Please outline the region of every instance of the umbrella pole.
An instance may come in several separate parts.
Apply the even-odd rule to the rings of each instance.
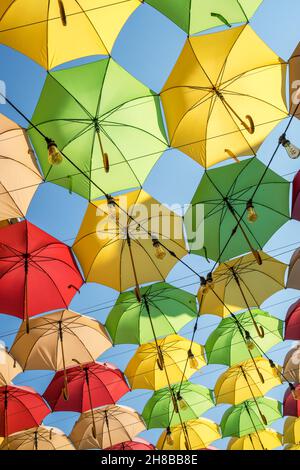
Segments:
[[[4,428],[5,440],[7,443],[8,450],[11,450],[9,449],[8,430],[8,391],[7,386],[6,384],[4,391],[4,407],[5,411],[4,416],[5,424]]]
[[[132,250],[131,241],[128,231],[127,232],[127,243],[129,251],[131,262],[133,273],[135,281],[135,294],[138,301],[141,302],[141,296],[140,289],[139,285],[136,271],[135,266]]]
[[[112,441],[109,427],[109,423],[107,414],[107,410],[104,411],[106,425],[107,427],[109,439],[110,445],[109,447],[112,447],[113,443],[112,445]]]
[[[245,408],[250,419],[253,426],[255,430],[255,432],[260,443],[263,451],[264,450],[265,450],[261,439],[258,431],[255,424],[250,412],[250,411],[248,407],[247,402],[245,402]],[[263,424],[268,424],[264,422]]]
[[[88,373],[88,369],[86,368],[84,368],[85,375],[85,379],[87,384],[89,400],[90,404],[92,417],[93,425],[92,430],[93,436],[96,440],[97,433],[96,435],[96,427],[94,413],[92,402],[92,398],[91,393],[89,379]]]
[[[264,424],[266,423],[266,419],[262,412],[261,411],[258,403],[256,397],[255,397],[249,382],[246,374],[242,366],[240,366],[242,373],[250,391],[253,399],[260,415],[262,420]]]
[[[34,436],[34,445],[35,449],[33,450],[38,450],[38,431],[35,431]]]
[[[98,123],[97,121],[95,128],[98,139],[99,144],[101,153],[102,155],[103,162],[103,166],[106,174],[107,173],[108,173],[110,169],[109,160],[108,154],[105,152],[103,146],[100,134],[100,128]]]
[[[64,374],[64,381],[63,396],[65,401],[69,400],[68,383],[67,374],[66,369],[65,358],[63,340],[62,321],[63,320],[59,320],[58,322],[59,328],[59,338],[61,346],[62,358]]]
[[[221,100],[226,109],[232,113],[240,122],[240,123],[250,135],[254,134],[255,130],[255,126],[252,118],[250,115],[246,115],[245,117],[249,124],[246,123],[232,107],[225,99],[223,94],[222,93],[217,91],[218,96]]]
[[[247,307],[247,309],[250,315],[254,326],[256,330],[258,335],[260,338],[264,338],[264,331],[263,327],[258,325],[256,322],[249,305],[247,301],[246,297],[240,283],[240,281],[237,274],[234,269],[234,267],[231,267],[230,269],[233,275],[235,281],[238,286],[244,301]]]
[[[30,330],[29,322],[28,307],[28,294],[27,290],[28,282],[28,254],[27,249],[26,247],[26,252],[24,255],[24,268],[25,272],[24,289],[24,319],[26,323],[26,333],[29,334]]]
[[[151,316],[148,300],[146,296],[147,295],[142,296],[142,297],[144,300],[145,306],[150,323],[157,351],[158,355],[157,363],[160,370],[163,370],[164,368],[164,361],[161,349],[158,343],[158,342],[155,331]]]

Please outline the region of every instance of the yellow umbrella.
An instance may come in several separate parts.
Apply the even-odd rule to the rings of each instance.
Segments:
[[[141,345],[137,350],[127,366],[125,372],[132,389],[143,389],[158,390],[183,380],[188,380],[190,376],[202,367],[206,365],[203,346],[196,343],[191,346],[191,341],[180,336],[176,335],[170,335],[165,338],[152,342]]]
[[[82,57],[94,55],[108,55],[111,51],[116,38],[127,19],[140,4],[139,0],[84,0],[38,0],[1,0],[0,11],[0,42],[6,45],[18,50],[33,59],[45,68],[50,69],[60,64]]]
[[[282,435],[278,433],[272,429],[266,428],[268,429],[258,431],[258,432],[238,438],[235,437],[230,440],[227,448],[228,450],[245,451],[252,451],[267,450],[271,450],[282,446]]]
[[[91,411],[82,413],[74,426],[70,435],[71,440],[77,450],[92,449],[104,449],[126,441],[132,440],[136,435],[146,429],[143,420],[137,412],[131,408],[125,406],[115,405],[109,405],[109,406],[98,408],[94,410],[94,419]]]
[[[209,419],[203,418],[189,421],[181,425],[167,429],[161,435],[157,443],[156,447],[160,450],[197,450],[205,448],[211,444],[212,442],[221,438],[218,425]]]
[[[268,360],[261,358],[255,358],[241,363],[230,368],[223,373],[219,378],[215,386],[215,395],[217,404],[223,403],[235,405],[239,404],[249,399],[253,399],[264,396],[269,390],[281,384],[281,380],[278,371],[280,371],[279,366],[272,368]]]
[[[123,291],[133,286],[138,290],[139,284],[157,281],[163,281],[178,260],[187,254],[184,240],[182,218],[169,210],[166,206],[161,205],[146,192],[137,190],[107,201],[100,200],[90,203],[73,247],[75,253],[81,265],[87,281],[101,283],[117,290]],[[177,256],[172,256],[171,251]]]
[[[300,418],[294,417],[288,417],[285,422],[284,427],[284,432],[283,443],[286,444],[293,444],[300,445]]]
[[[0,448],[0,450],[18,450],[22,451],[29,450],[44,450],[48,451],[53,450],[76,450],[65,434],[60,430],[56,428],[41,425],[41,426],[27,430],[12,434],[7,438],[5,439]]]
[[[222,264],[212,273],[213,284],[207,285],[206,289],[200,288],[198,296],[201,314],[210,314],[217,315],[223,318],[228,316],[230,312],[235,312],[243,310],[249,307],[259,307],[268,297],[285,288],[284,277],[287,265],[273,258],[262,252],[259,253],[263,264],[258,265],[252,254],[245,255]]]
[[[278,122],[288,115],[284,96],[286,65],[256,34],[249,25],[247,25],[212,34],[189,37],[162,91],[161,95],[172,147],[177,147],[205,167],[209,167],[228,158],[237,159],[238,156],[254,155],[261,144]]]
[[[10,384],[14,377],[23,372],[21,367],[15,359],[7,352],[5,348],[1,348],[1,345],[0,348],[0,387]]]
[[[39,185],[43,181],[35,161],[34,155],[26,135],[25,131],[12,121],[3,115],[0,115],[0,221],[7,219],[17,218],[25,216],[30,203]]]
[[[299,451],[300,449],[300,445],[298,444],[289,444],[285,446],[284,449],[284,450],[295,451]]]

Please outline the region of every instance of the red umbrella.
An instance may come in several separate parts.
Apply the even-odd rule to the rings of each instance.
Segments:
[[[284,397],[283,406],[283,415],[286,416],[291,416],[300,417],[300,385],[296,385],[293,391],[291,388],[288,388],[285,393]]]
[[[292,218],[296,220],[300,221],[300,170],[296,175],[293,182],[293,187],[292,206]]]
[[[111,451],[115,451],[119,450],[124,451],[129,451],[138,450],[136,451],[145,450],[155,450],[155,447],[150,443],[140,438],[135,438],[135,440],[133,441],[127,441],[113,446],[105,449],[103,450]]]
[[[285,323],[285,340],[300,340],[300,300],[294,304],[290,307],[287,313]]]
[[[33,389],[29,387],[18,387],[7,385],[9,386],[0,387],[0,436],[5,437],[17,432],[32,428],[40,425],[42,421],[50,412],[50,410],[40,395]]]
[[[18,317],[26,321],[28,326],[28,318],[44,312],[61,308],[67,308],[72,298],[82,285],[83,281],[70,248],[26,220],[1,229],[0,234],[0,312]]]
[[[57,372],[43,395],[53,411],[73,411],[82,413],[91,409],[111,404],[115,404],[123,395],[130,391],[123,374],[117,367],[111,364],[95,362],[89,362],[75,367],[67,368],[66,373],[68,385],[69,397],[66,401],[63,396],[64,382],[64,371],[61,370]]]

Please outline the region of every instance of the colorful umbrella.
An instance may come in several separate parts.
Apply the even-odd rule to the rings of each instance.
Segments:
[[[252,309],[250,313],[246,312],[230,317],[223,319],[215,330],[211,334],[207,340],[205,346],[206,355],[208,364],[222,364],[230,366],[249,359],[251,357],[256,357],[261,356],[262,351],[266,352],[274,346],[283,340],[283,322],[280,320],[261,310],[256,310]],[[254,318],[257,325],[264,330],[264,337],[262,338],[258,335],[253,323],[252,318]]]
[[[293,388],[289,387],[286,391],[284,396],[283,405],[283,415],[285,416],[289,416],[300,417],[300,385],[298,384]]]
[[[294,178],[293,183],[292,207],[292,218],[296,220],[300,221],[300,171],[299,171]],[[299,118],[300,116],[300,110],[299,112]]]
[[[290,444],[288,445],[286,445],[283,450],[296,451],[300,450],[300,445]]]
[[[120,291],[136,286],[136,292],[140,301],[139,284],[148,283],[156,281],[163,281],[178,260],[187,254],[184,240],[182,218],[169,210],[166,206],[160,204],[148,194],[143,191],[134,191],[122,196],[115,201],[121,208],[112,207],[105,201],[95,201],[89,205],[80,229],[73,246],[75,253],[81,265],[87,281],[100,283]]]
[[[190,243],[192,253],[206,256],[214,260],[225,261],[250,251],[262,250],[264,246],[278,229],[290,219],[289,197],[290,183],[267,167],[256,158],[245,160],[238,165],[234,163],[218,168],[209,170],[205,173],[197,189],[185,218],[188,221],[192,220],[193,214],[199,204],[204,206],[204,217],[197,220],[195,230],[202,232],[204,229],[204,246],[195,246]],[[191,223],[186,223],[189,241],[194,235],[194,228]],[[274,192],[277,196],[276,205],[274,205]],[[260,180],[264,174],[263,182]],[[256,188],[258,188],[254,196],[253,195]]]
[[[300,116],[300,110],[297,106],[299,102],[300,97],[299,90],[299,81],[300,77],[299,73],[300,61],[300,42],[295,49],[289,61],[289,72],[290,94],[290,114],[296,116],[299,120]]]
[[[262,2],[262,0],[231,0],[221,1],[223,0],[210,0],[208,3],[201,0],[177,0],[175,3],[174,0],[146,0],[144,1],[166,16],[189,35],[195,34],[203,31],[223,25],[230,27],[237,23],[248,23],[250,19]]]
[[[37,450],[41,450],[45,451],[58,450],[75,450],[75,448],[64,433],[60,430],[56,428],[45,426],[39,426],[31,429],[13,434],[6,438],[0,447],[0,450],[17,450],[21,451],[30,450],[28,451]]]
[[[231,407],[224,413],[220,425],[223,438],[232,436],[241,437],[254,433],[261,430],[264,430],[266,425],[269,425],[275,421],[282,418],[282,405],[277,401],[270,398],[260,398],[248,400],[236,406]]]
[[[212,421],[204,418],[192,420],[179,426],[170,428],[163,432],[157,443],[157,448],[160,450],[197,450],[208,447],[212,442],[221,438],[218,425]]]
[[[75,411],[81,413],[90,410],[93,418],[93,408],[115,403],[125,394],[130,390],[121,371],[114,366],[115,365],[93,362],[66,369],[66,373],[69,395],[66,401],[63,392],[65,388],[65,375],[64,371],[58,371],[47,388],[43,395],[44,399],[48,402],[53,411]],[[96,437],[95,424],[94,426],[94,434]]]
[[[285,335],[284,339],[287,340],[300,340],[300,300],[299,300],[290,307],[286,315],[285,326]]]
[[[117,1],[113,0],[62,0],[39,0],[38,4],[35,0],[18,1],[14,0],[2,0],[0,8],[0,42],[18,50],[31,58],[45,68],[50,69],[60,64],[82,57],[94,55],[107,55],[111,52],[114,42],[127,19],[140,4],[138,0]]]
[[[140,289],[141,298],[141,302],[138,301],[134,291],[124,292],[119,296],[115,305],[109,314],[106,320],[106,327],[114,344],[142,344],[151,341],[155,338],[165,336],[176,333],[188,323],[196,317],[197,313],[196,297],[187,292],[165,283],[160,282]]]
[[[257,433],[258,434],[254,433],[240,438],[233,437],[230,441],[227,448],[228,450],[245,451],[273,450],[274,449],[282,446],[282,435],[271,429],[268,428]]]
[[[16,218],[25,216],[30,203],[39,185],[43,181],[38,169],[33,152],[30,145],[25,131],[12,121],[3,115],[0,115],[0,217],[0,221],[7,219]]]
[[[68,380],[66,368],[72,366],[93,361],[106,350],[111,347],[111,342],[102,324],[96,320],[68,310],[63,310],[34,319],[30,321],[30,333],[26,335],[26,330],[23,323],[22,324],[11,348],[11,352],[21,364],[24,370],[58,370],[63,369],[64,381],[64,397],[68,399]]]
[[[33,127],[28,131],[47,181],[51,181],[79,194],[89,200],[95,199],[105,194],[140,186],[143,184],[150,171],[167,146],[158,96],[132,76],[111,58],[55,72],[48,75],[44,88],[32,119],[33,123],[49,138],[54,139],[59,149],[65,153],[67,158],[58,157],[47,158],[47,147],[44,139]]]
[[[138,451],[155,450],[155,447],[151,444],[143,439],[139,438],[136,438],[132,441],[128,441],[109,447],[103,450],[112,451]]]
[[[159,339],[155,342],[148,343],[140,346],[128,364],[125,372],[132,389],[143,389],[158,390],[176,383],[187,380],[198,370],[202,367],[206,365],[203,346],[195,343],[191,346],[191,341],[180,336],[176,335],[170,335],[165,338]]]
[[[161,93],[171,144],[194,159],[206,168],[229,158],[235,159],[239,156],[255,155],[262,142],[280,121],[288,115],[284,96],[286,65],[256,34],[248,25],[216,33],[188,38],[182,51]]]
[[[300,248],[294,252],[289,264],[288,277],[286,288],[300,289]]]
[[[36,391],[29,387],[19,387],[7,385],[0,388],[0,435],[6,437],[11,434],[31,428],[40,425],[42,421],[50,412],[50,410],[42,398]]]
[[[14,377],[23,372],[21,367],[15,359],[9,354],[5,348],[0,346],[0,387],[7,385],[9,385],[14,378]]]
[[[250,307],[258,307],[268,298],[285,287],[285,277],[286,265],[262,252],[260,252],[260,256],[262,264],[258,265],[256,261],[251,254],[232,260],[220,265],[216,269],[212,274],[212,283],[208,289],[201,288],[198,294],[200,304],[200,312],[203,314],[211,314],[226,317],[232,312],[236,312],[246,309],[250,312]]]
[[[0,234],[0,312],[15,316],[26,321],[28,331],[28,323],[29,317],[51,310],[67,307],[75,294],[84,283],[70,248],[29,222],[24,221],[1,229]]]
[[[284,430],[283,443],[286,444],[300,444],[300,419],[298,418],[292,417],[288,417],[285,422],[284,425]]]
[[[142,413],[144,419],[148,429],[155,428],[167,428],[169,425],[173,427],[187,421],[196,419],[208,410],[215,406],[212,392],[204,386],[188,382],[183,382],[181,386],[178,384],[171,387],[172,393],[166,388],[156,391],[146,404]]]
[[[283,374],[286,380],[296,383],[300,383],[300,344],[298,344],[298,345],[291,349],[287,354],[284,361],[283,370]]]
[[[278,371],[280,370],[279,366],[272,367],[267,359],[257,358],[253,360],[251,359],[240,364],[232,367],[225,371],[219,378],[215,386],[215,395],[217,404],[223,403],[235,405],[239,404],[249,399],[254,398],[262,397],[271,389],[281,384],[280,377]]]
[[[100,408],[94,410],[94,415],[96,430],[96,438],[93,433],[93,421],[91,411],[84,412],[75,424],[71,433],[70,438],[77,450],[92,449],[104,449],[133,439],[139,433],[145,430],[144,424],[138,413],[131,408],[117,405],[112,405]]]

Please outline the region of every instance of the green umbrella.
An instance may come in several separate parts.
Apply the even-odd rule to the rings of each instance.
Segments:
[[[206,171],[192,200],[191,206],[186,215],[185,220],[190,247],[192,253],[205,256],[211,259],[219,261],[225,261],[250,251],[257,254],[257,250],[261,250],[277,230],[290,219],[289,198],[290,183],[271,170],[256,158],[246,160]],[[204,247],[193,244],[195,238],[195,231],[204,231]],[[198,204],[204,205],[204,217],[193,221],[193,215]],[[244,213],[243,220],[239,220]]]
[[[155,392],[145,406],[142,414],[148,429],[155,428],[167,428],[171,426],[175,426],[191,420],[196,419],[208,410],[215,406],[213,398],[212,391],[201,385],[194,384],[187,381],[182,383],[181,388],[179,384],[172,386],[172,396],[169,388],[164,388]]]
[[[181,28],[189,35],[193,34],[223,25],[230,26],[237,23],[243,23],[248,22],[250,18],[261,4],[263,0],[183,0],[145,0],[145,1],[170,19]]]
[[[69,189],[90,200],[104,195],[95,185],[98,185],[107,194],[141,186],[152,168],[166,147],[167,143],[158,96],[136,79],[110,58],[54,72],[49,73],[32,119],[33,123],[50,139],[54,140],[57,146],[77,167],[73,166],[66,158],[50,162],[47,153],[47,147],[44,139],[33,127],[28,132],[37,154],[46,179]]]
[[[271,398],[260,397],[255,400],[248,400],[236,406],[230,407],[224,414],[220,425],[223,438],[232,436],[237,437],[241,437],[264,429],[273,422],[281,418],[282,418],[282,404]]]
[[[163,282],[159,282],[146,287],[140,288],[141,296],[141,302],[138,301],[134,291],[128,291],[120,294],[115,305],[109,314],[105,324],[114,344],[143,344],[151,341],[156,338],[176,333],[184,326],[196,317],[197,313],[196,296]]]
[[[205,347],[208,364],[222,364],[231,366],[249,359],[252,357],[260,357],[263,351],[265,352],[283,340],[283,322],[267,313],[258,309],[252,309],[251,312],[258,326],[263,327],[264,334],[263,338],[259,337],[251,316],[249,311],[235,315],[236,320],[231,317],[227,317],[220,322],[218,326],[207,339]]]

